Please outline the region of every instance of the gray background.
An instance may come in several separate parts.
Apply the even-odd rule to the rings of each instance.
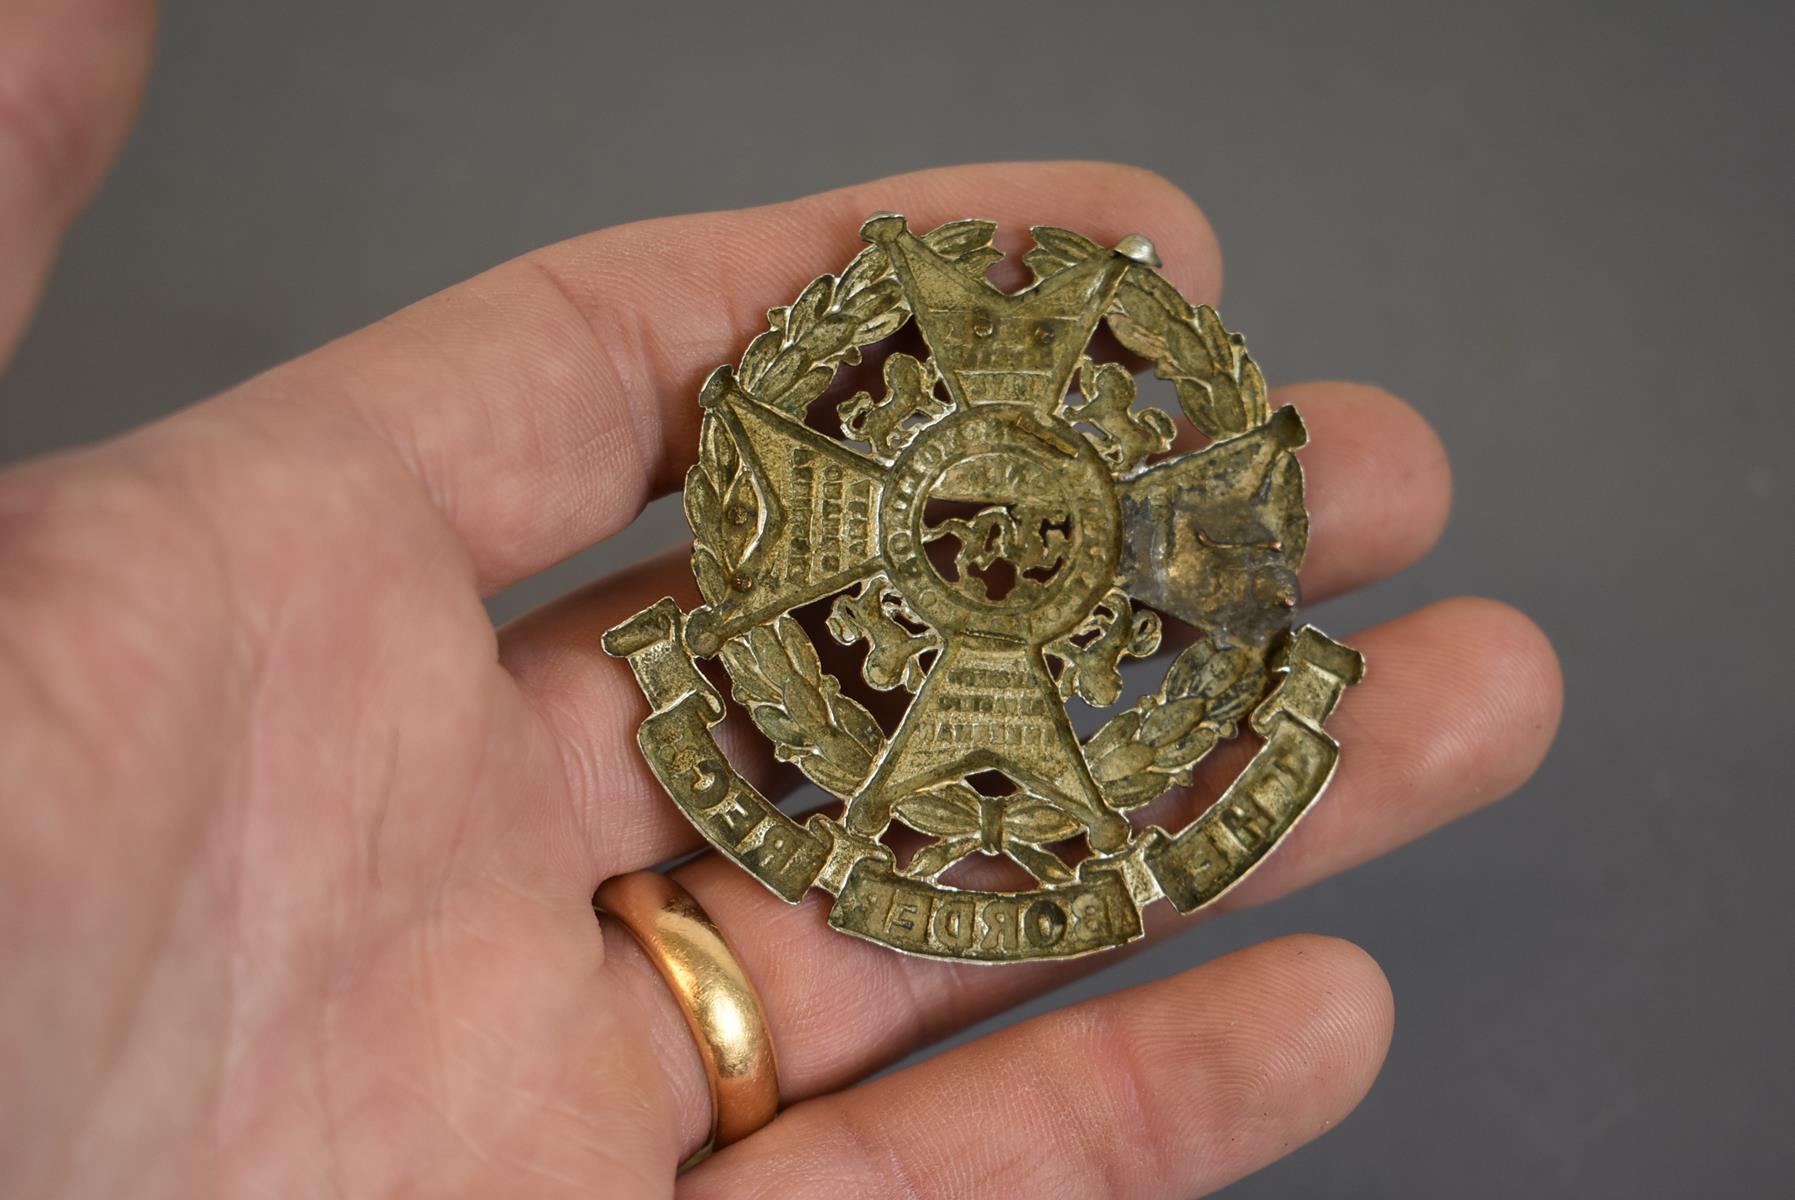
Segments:
[[[1517,799],[1300,897],[1201,930],[1077,989],[1109,989],[1281,931],[1319,930],[1357,939],[1383,962],[1398,994],[1399,1027],[1385,1076],[1346,1127],[1230,1193],[1241,1196],[1787,1196],[1795,1186],[1795,987],[1791,969],[1788,649],[1778,621],[1790,590],[1789,345],[1795,165],[1788,6],[1566,6],[922,5],[610,10],[588,3],[190,3],[171,5],[145,115],[117,173],[73,235],[43,310],[0,394],[0,458],[103,436],[185,403],[532,245],[634,217],[764,202],[914,167],[991,158],[1108,157],[1152,165],[1190,190],[1210,212],[1228,248],[1228,314],[1278,380],[1336,376],[1380,381],[1419,404],[1442,433],[1457,462],[1458,508],[1441,549],[1405,576],[1322,610],[1318,621],[1340,633],[1449,593],[1492,593],[1528,609],[1558,642],[1569,703],[1558,749]],[[678,515],[663,504],[627,534],[499,600],[506,614],[673,538]]]

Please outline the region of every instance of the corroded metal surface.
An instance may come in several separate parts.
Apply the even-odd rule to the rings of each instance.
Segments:
[[[1140,936],[1139,907],[1163,895],[1184,912],[1217,898],[1262,860],[1322,792],[1339,754],[1321,724],[1364,666],[1358,654],[1310,628],[1290,629],[1308,529],[1296,452],[1307,436],[1294,408],[1272,411],[1259,367],[1208,306],[1191,307],[1157,272],[1154,246],[1137,234],[1108,249],[1064,229],[1035,227],[1031,286],[1009,294],[987,282],[993,225],[959,220],[917,237],[899,216],[876,215],[861,230],[869,245],[841,275],[818,278],[750,344],[739,366],[719,368],[704,385],[700,457],[685,483],[701,606],[688,614],[666,599],[605,634],[606,650],[628,659],[653,708],[638,737],[654,773],[706,838],[789,902],[816,885],[836,894],[831,925],[906,952],[985,963],[1090,953]],[[794,822],[729,767],[709,730],[724,717],[724,701],[696,663],[720,658],[734,697],[781,757],[844,802],[841,815]],[[1264,743],[1232,785],[1179,833],[1131,822],[1128,814],[1190,779],[1198,762],[1245,723]],[[1157,652],[1166,616],[1195,629],[1158,688],[1080,741],[1065,710],[1071,697],[1107,709],[1122,697],[1121,662]],[[906,701],[890,729],[827,672],[793,610],[827,599],[829,636],[864,651],[863,682]],[[1173,385],[1202,448],[1175,454],[1172,414],[1137,407],[1133,375],[1087,353],[1100,323]],[[829,434],[809,423],[840,369],[913,322],[928,355],[891,351],[880,365],[881,396],[861,390],[835,403]],[[1034,883],[1005,891],[952,886],[942,876],[979,857],[1009,860]],[[905,830],[903,862],[890,843]]]

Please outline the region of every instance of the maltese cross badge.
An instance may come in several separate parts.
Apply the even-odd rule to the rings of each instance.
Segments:
[[[1322,793],[1340,753],[1322,724],[1364,665],[1358,653],[1292,621],[1308,527],[1297,451],[1307,436],[1294,408],[1271,409],[1261,369],[1208,306],[1191,306],[1160,274],[1153,244],[1136,234],[1109,249],[1063,228],[1034,227],[1030,286],[1011,294],[990,283],[993,224],[957,220],[918,237],[898,215],[875,215],[861,230],[868,245],[840,275],[817,278],[750,343],[739,366],[718,368],[703,385],[699,457],[684,486],[700,607],[663,600],[605,634],[605,649],[628,660],[651,706],[638,740],[655,776],[707,840],[791,903],[815,886],[834,894],[832,926],[905,952],[980,963],[1088,954],[1141,936],[1140,907],[1162,896],[1186,913],[1215,899],[1264,859]],[[727,763],[711,730],[728,716],[727,693],[774,751],[840,802],[801,821],[784,813]],[[1199,768],[1213,749],[1238,737],[1258,745],[1237,776],[1193,800],[1216,772]],[[1130,354],[1170,382],[1187,429],[1166,409],[1138,405]],[[1128,704],[1123,662],[1165,652],[1167,672]],[[1190,818],[1174,833],[1160,823],[1183,811]]]

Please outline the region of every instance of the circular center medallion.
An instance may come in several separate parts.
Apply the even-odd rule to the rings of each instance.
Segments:
[[[896,461],[881,507],[890,578],[919,616],[936,628],[1040,644],[1078,625],[1113,583],[1119,547],[1119,513],[1112,475],[1088,440],[1063,421],[1015,404],[984,404],[959,412],[924,430]]]

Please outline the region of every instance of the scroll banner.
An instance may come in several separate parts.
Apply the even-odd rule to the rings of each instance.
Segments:
[[[1289,717],[1281,716],[1271,724],[1267,743],[1217,801],[1179,834],[1149,849],[1144,859],[1163,892],[1180,912],[1189,912],[1216,899],[1241,880],[1273,849],[1325,787],[1339,756],[1334,741]]]
[[[1278,844],[1326,788],[1339,759],[1339,745],[1321,729],[1346,687],[1363,677],[1363,657],[1309,626],[1295,632],[1272,665],[1285,673],[1269,696],[1254,710],[1250,723],[1266,742],[1242,772],[1204,813],[1173,838],[1162,834],[1145,851],[1143,858],[1158,887],[1179,911],[1187,913],[1214,900],[1241,881]]]
[[[1285,674],[1252,715],[1252,725],[1266,743],[1222,795],[1177,836],[1150,827],[1127,852],[1081,862],[1076,881],[1017,893],[956,889],[899,873],[889,849],[819,816],[799,825],[730,767],[709,730],[723,718],[722,699],[697,668],[683,639],[683,612],[668,598],[606,635],[606,650],[627,657],[655,711],[641,725],[637,738],[654,775],[707,840],[786,901],[796,903],[814,885],[838,894],[828,919],[835,928],[909,953],[976,963],[1071,957],[1118,945],[1142,936],[1139,906],[1162,893],[1183,913],[1210,903],[1248,874],[1298,821],[1329,781],[1338,760],[1338,745],[1320,728],[1346,686],[1358,680],[1364,667],[1357,653],[1306,627],[1293,635],[1275,666]]]
[[[636,738],[653,773],[692,823],[714,845],[788,902],[797,902],[816,879],[830,851],[829,843],[791,819],[732,769],[709,731],[723,716],[722,698],[698,670],[683,641],[683,614],[672,599],[664,599],[606,635],[606,651],[626,657],[655,710],[641,725]]]
[[[953,889],[898,874],[887,863],[864,857],[851,869],[828,919],[833,927],[914,954],[979,962],[1004,962],[1025,959],[1070,957],[1104,949],[1142,936],[1139,911],[1119,870],[1099,870],[1072,884],[1023,892],[993,892]]]

